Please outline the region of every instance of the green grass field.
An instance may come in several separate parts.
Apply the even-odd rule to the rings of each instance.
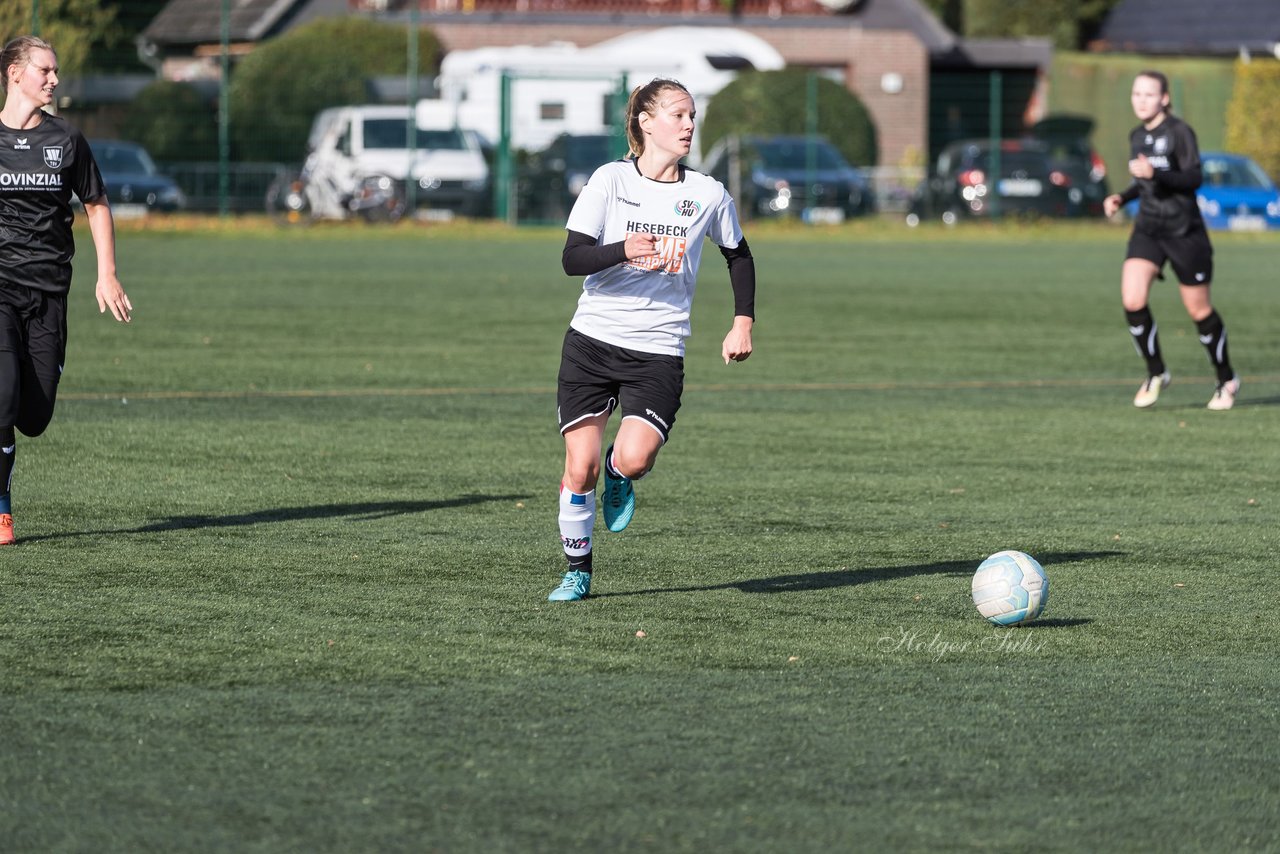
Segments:
[[[1152,299],[1175,381],[1152,412],[1130,406],[1141,372],[1117,302],[1123,229],[1079,227],[941,231],[852,226],[838,231],[751,231],[760,277],[755,356],[730,367],[717,358],[732,304],[720,258],[706,254],[679,422],[624,534],[598,531],[594,598],[565,606],[544,601],[563,570],[555,518],[562,450],[553,407],[559,345],[580,285],[559,272],[560,232],[454,228],[124,231],[119,265],[137,312],[128,328],[95,314],[91,242],[82,234],[62,400],[46,436],[19,440],[13,500],[21,544],[0,554],[0,849],[8,851],[1280,851],[1280,616],[1279,293],[1275,237],[1220,236],[1215,294],[1245,386],[1234,412],[1209,413],[1210,367],[1170,284]],[[986,555],[1008,547],[1033,553],[1051,577],[1050,608],[1034,626],[996,631],[969,602],[969,576]]]

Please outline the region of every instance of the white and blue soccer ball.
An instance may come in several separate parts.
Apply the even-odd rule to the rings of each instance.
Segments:
[[[991,623],[1004,627],[1021,625],[1033,621],[1041,615],[1047,603],[1049,591],[1049,581],[1041,565],[1028,554],[1013,549],[992,554],[979,565],[972,580],[972,598],[979,613]]]

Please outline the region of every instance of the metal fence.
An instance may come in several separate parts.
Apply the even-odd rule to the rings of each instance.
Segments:
[[[269,187],[292,169],[289,165],[280,163],[251,163],[237,162],[229,164],[227,185],[226,210],[232,213],[260,213],[264,211]],[[174,179],[187,198],[187,211],[213,213],[222,210],[222,187],[220,163],[216,162],[164,162],[157,164],[160,171]]]

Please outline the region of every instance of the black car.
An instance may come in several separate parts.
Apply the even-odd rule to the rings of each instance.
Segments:
[[[175,211],[186,207],[186,198],[173,179],[160,173],[144,147],[135,143],[116,140],[90,140],[89,144],[106,187],[108,200],[117,214],[126,214],[132,209],[139,211]]]
[[[1079,207],[1073,204],[1069,195],[1071,180],[1067,173],[1055,166],[1049,145],[1040,139],[1002,140],[994,149],[989,140],[967,140],[949,144],[939,156],[932,173],[921,183],[913,197],[907,218],[908,224],[913,225],[927,219],[938,218],[952,225],[961,218],[986,218],[993,215],[1031,217],[1043,216],[1064,217],[1079,214]]]
[[[608,133],[575,135],[566,133],[560,135],[544,149],[527,155],[520,168],[518,216],[523,220],[564,221],[582,189],[595,170],[602,164],[626,155],[626,143],[618,137]]]
[[[735,198],[739,211],[746,216],[772,217],[796,215],[810,221],[832,222],[870,213],[874,210],[874,196],[869,183],[862,173],[849,164],[835,146],[821,136],[734,136],[718,141],[702,162],[700,170],[720,180]]]
[[[1104,162],[1089,140],[1095,123],[1087,116],[1060,114],[1046,117],[1031,128],[1029,136],[1042,141],[1049,147],[1051,165],[1068,179],[1066,186],[1071,215],[1103,217],[1103,201],[1109,193]]]

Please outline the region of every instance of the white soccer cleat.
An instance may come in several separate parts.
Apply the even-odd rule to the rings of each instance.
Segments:
[[[1241,383],[1237,375],[1228,381],[1218,384],[1216,390],[1207,405],[1208,410],[1219,411],[1229,410],[1234,406],[1235,397],[1240,388]]]
[[[1134,405],[1139,408],[1148,408],[1156,403],[1162,389],[1171,383],[1171,373],[1166,371],[1159,375],[1149,376],[1139,389],[1134,398]]]

